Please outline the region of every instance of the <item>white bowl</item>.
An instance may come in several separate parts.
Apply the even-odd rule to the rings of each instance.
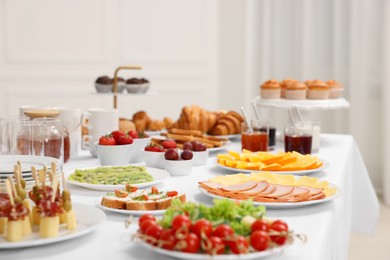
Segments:
[[[131,155],[134,148],[134,144],[122,145],[101,145],[97,144],[95,145],[98,157],[102,166],[111,165],[127,165],[129,161]]]
[[[164,159],[165,152],[159,152],[147,151],[143,151],[143,158],[147,166],[149,166],[155,168],[164,169],[165,167],[165,157]]]
[[[193,164],[193,159],[189,160],[166,160],[165,158],[165,170],[169,172],[171,176],[179,176],[188,175],[191,173]]]
[[[194,163],[193,163],[195,166],[204,165],[207,163],[208,158],[209,154],[209,151],[207,150],[203,151],[193,151],[193,159]]]
[[[134,148],[130,157],[130,162],[132,163],[136,163],[141,162],[145,159],[143,159],[144,155],[144,149],[150,141],[152,139],[149,137],[145,138],[139,138],[133,139],[133,142]]]

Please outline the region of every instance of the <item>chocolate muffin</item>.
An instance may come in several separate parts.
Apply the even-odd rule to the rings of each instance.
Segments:
[[[96,79],[95,84],[96,91],[99,93],[108,93],[112,91],[113,83],[113,79],[112,79],[107,76],[101,76]]]

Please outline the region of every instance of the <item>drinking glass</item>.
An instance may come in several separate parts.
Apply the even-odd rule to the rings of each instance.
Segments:
[[[64,149],[63,146],[63,133],[62,129],[61,120],[56,118],[39,118],[32,120],[35,122],[39,122],[41,125],[43,138],[44,150],[44,155],[49,157],[53,157],[59,159],[62,164],[63,162]]]
[[[242,150],[248,150],[253,152],[262,151],[268,151],[268,142],[269,137],[268,130],[268,125],[263,122],[256,120],[252,120],[249,127],[247,123],[242,123],[241,132],[241,138]]]
[[[284,137],[285,145],[285,152],[290,152],[294,151],[298,152],[302,154],[311,154],[312,150],[312,136],[313,130],[312,125],[308,125],[304,126],[303,124],[299,123],[295,124],[289,125],[285,128],[285,139]]]
[[[10,154],[17,155],[32,155],[43,156],[43,138],[41,124],[37,122],[30,121],[29,119],[25,121],[14,122],[9,125],[10,133],[9,131],[8,135],[10,142]]]
[[[300,131],[303,133],[311,134],[312,136],[312,148],[311,153],[317,153],[319,152],[320,142],[320,134],[321,130],[320,126],[320,122],[316,121],[304,121],[299,123],[298,124],[297,122],[296,127],[300,128]]]
[[[29,121],[29,118],[24,116],[9,116],[11,117],[6,117],[1,120],[0,125],[0,154],[6,155],[13,154],[15,154],[14,153],[11,141],[12,141],[12,138],[16,138],[16,136],[12,134],[14,133],[14,128],[19,128],[19,124],[24,121]]]

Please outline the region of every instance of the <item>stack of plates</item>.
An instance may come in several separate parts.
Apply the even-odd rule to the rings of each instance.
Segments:
[[[51,164],[53,161],[56,165],[56,174],[60,181],[62,165],[59,160],[51,157],[38,156],[22,155],[0,155],[0,182],[1,188],[5,188],[4,182],[9,176],[14,176],[14,165],[19,161],[21,165],[22,175],[23,178],[26,182],[26,190],[30,190],[35,184],[34,180],[31,173],[31,167],[33,166],[38,170],[36,171],[43,169],[44,166],[46,166],[48,171],[51,171]],[[50,181],[47,175],[46,177],[46,183],[50,184]]]

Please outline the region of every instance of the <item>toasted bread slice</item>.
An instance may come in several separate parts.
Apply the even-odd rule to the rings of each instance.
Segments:
[[[186,200],[186,195],[184,194],[180,194],[174,197],[170,197],[162,199],[156,201],[156,210],[161,210],[166,209],[171,206],[172,200],[175,199],[180,199],[180,200],[183,204]]]
[[[117,209],[126,209],[126,201],[130,198],[119,198],[114,195],[112,195],[106,194],[106,195],[102,197],[101,205],[105,206],[106,207]]]
[[[152,200],[144,201],[130,200],[126,202],[126,209],[129,210],[156,210],[156,202]]]

